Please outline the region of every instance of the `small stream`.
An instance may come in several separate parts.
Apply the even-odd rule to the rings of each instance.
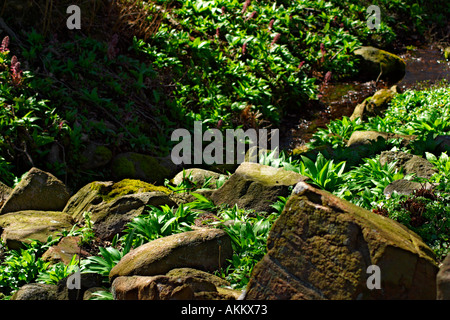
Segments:
[[[388,87],[382,80],[375,85],[375,81],[366,82],[350,81],[348,82],[332,83],[323,88],[319,100],[320,107],[301,119],[299,119],[294,116],[289,116],[283,121],[280,139],[281,149],[290,151],[303,145],[309,141],[316,129],[325,127],[328,122],[334,119],[338,119],[344,116],[349,116],[353,113],[354,107],[368,97],[372,96],[377,90]],[[407,51],[408,52],[402,54],[398,54],[406,63],[406,70],[404,78],[397,84],[399,91],[402,92],[408,89],[419,89],[428,87],[444,79],[450,80],[450,62],[446,61],[441,51],[436,46],[431,46]]]

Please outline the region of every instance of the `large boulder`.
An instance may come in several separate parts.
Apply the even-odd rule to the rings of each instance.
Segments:
[[[436,276],[438,269],[432,250],[416,234],[397,222],[354,205],[327,192],[312,187],[301,181],[295,188],[282,213],[271,229],[267,243],[268,252],[254,268],[247,289],[246,299],[324,299],[341,300],[364,299],[436,299]],[[367,285],[374,282],[373,275],[377,276],[368,267],[377,266],[380,271],[379,277],[380,290]]]
[[[23,243],[31,243],[30,239],[39,241],[45,243],[49,236],[57,236],[64,230],[69,231],[72,229],[74,222],[71,216],[61,212],[45,211],[38,211],[28,210],[26,211],[12,212],[0,216],[0,227],[1,237],[10,249],[17,249],[21,247]]]
[[[165,179],[171,178],[172,174],[171,170],[173,165],[168,160],[154,157],[147,155],[131,152],[127,152],[116,156],[112,161],[111,166],[111,170],[114,178],[118,180],[127,179],[135,179],[160,185],[164,183]]]
[[[73,217],[76,222],[80,222],[84,221],[83,212],[90,212],[94,230],[101,239],[110,240],[118,233],[122,231],[125,224],[144,212],[148,205],[158,206],[163,205],[175,206],[177,204],[169,198],[169,190],[164,187],[155,186],[151,184],[138,180],[125,179],[117,183],[109,182],[93,182],[88,184],[79,190],[75,195],[71,197],[63,211],[65,213]]]
[[[132,250],[122,258],[116,266],[114,266],[109,275],[111,280],[119,276],[130,276],[134,275],[149,276],[165,274],[172,269],[187,267],[198,269],[205,271],[214,271],[226,266],[228,259],[231,259],[232,255],[231,239],[225,231],[218,229],[212,229],[205,228],[196,230],[185,232],[157,239],[140,246]]]
[[[450,300],[450,254],[448,254],[444,260],[437,275],[437,299],[440,300]]]
[[[36,168],[31,168],[24,176],[12,191],[7,200],[4,204],[0,211],[0,214],[19,211],[28,210],[55,211],[60,211],[63,209],[70,197],[69,193],[66,187],[61,181],[51,174]]]
[[[400,151],[383,151],[380,155],[379,161],[381,165],[385,165],[386,163],[390,163],[396,161],[396,168],[403,168],[404,174],[414,174],[418,177],[427,179],[431,177],[434,173],[437,173],[437,171],[433,165],[427,160],[419,156],[407,153]]]
[[[384,79],[391,83],[399,82],[405,76],[406,64],[400,57],[386,51],[376,48],[368,46],[364,46],[354,51],[355,55],[361,58],[360,71],[361,74],[371,80]]]
[[[293,186],[300,181],[306,181],[308,178],[292,171],[288,171],[284,169],[249,162],[245,162],[240,165],[232,176],[218,189],[210,197],[216,205],[226,204],[230,206],[238,205],[239,208],[270,212],[274,210],[271,205],[278,200],[278,196],[287,196],[289,193],[289,188]]]

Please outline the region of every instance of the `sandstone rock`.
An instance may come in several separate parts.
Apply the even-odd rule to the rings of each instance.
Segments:
[[[214,271],[226,266],[228,259],[231,259],[232,255],[231,239],[225,231],[218,229],[207,229],[205,228],[173,235],[154,240],[132,250],[122,258],[116,266],[110,271],[110,281],[119,276],[129,276],[134,275],[149,276],[165,274],[172,269],[179,268],[188,267],[206,271]]]
[[[115,279],[112,284],[112,290],[115,300],[194,300],[196,292],[210,291],[217,292],[216,287],[210,282],[192,277],[181,278],[174,278],[160,275],[158,276],[136,276],[126,277],[122,276]]]
[[[81,249],[79,246],[80,236],[68,236],[61,239],[57,245],[50,247],[42,256],[43,261],[49,261],[53,263],[63,262],[64,264],[68,265],[72,259],[74,255],[77,257],[76,259],[80,258],[80,253],[84,257],[90,255],[86,251]]]
[[[406,174],[410,174],[415,173],[419,177],[428,179],[437,171],[431,163],[427,160],[421,157],[400,151],[383,151],[380,155],[379,162],[383,165],[396,161],[396,168],[404,168],[403,172]]]
[[[400,179],[394,181],[386,186],[387,187],[383,190],[384,195],[388,196],[395,192],[402,195],[409,195],[413,194],[415,189],[416,190],[421,189],[422,185],[418,182],[411,181],[404,179]]]
[[[381,115],[383,111],[387,108],[389,103],[392,99],[396,93],[393,88],[391,89],[381,89],[374,94],[373,96],[366,99],[361,103],[356,106],[354,111],[350,118],[353,121],[359,118],[362,120],[366,120],[367,117],[372,117],[377,115]]]
[[[58,282],[58,289],[60,293],[59,296],[60,300],[84,300],[84,296],[87,291],[92,288],[97,288],[101,286],[103,279],[101,275],[97,273],[80,273],[80,278],[79,283],[80,287],[78,290],[77,288],[69,289],[67,285],[67,281],[70,276],[63,279]]]
[[[180,172],[174,177],[172,181],[175,185],[179,185],[183,181],[183,177],[184,177],[193,183],[200,189],[208,179],[211,178],[207,186],[212,189],[216,189],[216,183],[222,175],[218,173],[211,171],[198,168],[191,168]]]
[[[23,286],[16,291],[11,298],[11,300],[59,300],[59,293],[57,285],[46,284],[36,283],[31,283]]]
[[[154,157],[142,154],[131,152],[120,154],[113,159],[111,166],[112,174],[117,180],[128,179],[135,179],[156,184],[163,184],[165,179],[169,179],[171,177],[171,173],[170,169],[166,167],[162,161]]]
[[[450,300],[450,253],[444,260],[437,275],[437,299],[440,300]]]
[[[267,243],[268,253],[254,268],[247,289],[246,299],[338,299],[436,299],[436,274],[438,270],[432,250],[416,234],[400,224],[390,219],[356,206],[325,191],[316,189],[301,181],[296,186],[281,215],[271,229]],[[371,274],[366,272],[369,265],[379,266],[381,274],[381,289],[369,289],[366,282]]]
[[[51,174],[33,167],[22,179],[14,189],[1,209],[0,214],[19,211],[28,210],[55,211],[61,211],[66,204],[70,196],[66,186],[58,179]]]
[[[151,276],[132,276],[128,277],[122,276],[115,279],[112,284],[112,289],[115,299],[120,300],[236,300],[240,293],[239,291],[218,286],[227,282],[222,279],[214,276],[205,272],[193,269],[184,268],[182,269],[175,269],[165,275]]]
[[[294,172],[255,163],[245,162],[240,165],[232,176],[225,182],[223,186],[214,192],[211,197],[213,201],[216,205],[226,204],[230,206],[238,205],[239,208],[252,209],[259,211],[263,211],[270,212],[275,210],[269,206],[278,200],[278,196],[287,196],[289,192],[289,187],[294,186],[297,182],[305,180],[309,178]]]
[[[111,240],[115,234],[121,232],[125,224],[130,221],[135,217],[143,213],[148,205],[158,206],[163,205],[175,206],[177,204],[168,197],[169,190],[163,187],[159,187],[137,180],[125,179],[117,183],[109,182],[92,182],[80,189],[75,195],[71,197],[63,211],[73,217],[76,222],[83,222],[83,212],[91,212],[91,220],[94,224],[93,229],[100,238],[106,240]]]
[[[450,135],[440,135],[436,137],[434,141],[437,143],[436,152],[438,153],[447,152],[447,154],[450,154]]]
[[[0,183],[0,208],[1,208],[8,198],[11,193],[13,189],[9,187],[1,182]]]
[[[362,57],[362,61],[360,67],[361,73],[372,80],[380,79],[384,79],[391,83],[399,82],[405,75],[406,64],[401,58],[393,54],[383,50],[368,46],[364,46],[354,51],[354,55]]]
[[[358,147],[362,145],[368,145],[372,143],[377,141],[378,139],[382,139],[387,140],[397,138],[404,139],[408,142],[414,139],[416,137],[414,136],[402,135],[382,132],[372,131],[354,131],[348,141],[347,144],[348,147]]]
[[[72,217],[61,212],[45,211],[38,211],[28,210],[26,211],[12,212],[0,216],[0,230],[2,239],[5,241],[10,249],[17,249],[21,247],[23,243],[30,243],[30,239],[37,240],[41,242],[46,242],[48,237],[57,235],[64,230],[70,231],[74,223]]]
[[[217,287],[223,287],[230,286],[229,282],[217,276],[210,273],[195,269],[191,268],[177,268],[169,271],[169,272],[165,275],[170,277],[177,278],[193,277],[195,278],[204,280],[214,284]]]

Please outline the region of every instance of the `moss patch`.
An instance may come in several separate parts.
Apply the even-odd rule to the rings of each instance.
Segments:
[[[108,202],[118,197],[125,195],[139,193],[149,192],[153,192],[157,191],[162,192],[166,194],[170,194],[170,190],[164,187],[160,186],[155,186],[155,185],[138,180],[129,179],[125,179],[119,182],[118,182],[113,185],[111,190],[106,194],[102,193],[102,189],[98,190],[103,200]]]

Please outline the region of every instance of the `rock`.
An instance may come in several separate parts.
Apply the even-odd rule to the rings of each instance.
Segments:
[[[174,193],[170,195],[170,199],[174,201],[177,205],[178,206],[182,204],[186,204],[197,200],[197,199],[192,193],[198,194],[203,196],[210,200],[211,200],[214,190],[212,189],[198,189],[190,192]]]
[[[210,273],[195,269],[191,268],[177,268],[169,271],[169,272],[165,275],[170,277],[177,278],[193,277],[195,278],[204,280],[214,284],[217,287],[225,287],[230,286],[229,282],[217,276]]]
[[[212,189],[216,189],[216,183],[222,175],[223,178],[225,176],[212,171],[197,168],[190,168],[192,169],[187,169],[178,173],[172,180],[173,184],[178,185],[183,181],[183,178],[188,179],[199,188],[202,188],[205,183],[210,177],[207,187]]]
[[[60,300],[59,293],[57,285],[46,284],[36,283],[31,283],[23,286],[12,295],[11,300]]]
[[[246,300],[284,299],[329,299],[333,300],[374,299],[436,299],[436,275],[438,268],[432,251],[416,234],[397,222],[354,205],[325,191],[314,188],[301,181],[296,186],[281,215],[275,222],[269,234],[267,245],[268,252],[254,268],[247,289]],[[380,281],[381,289],[369,289],[367,283],[372,273],[366,271],[371,264],[380,267]]]
[[[42,256],[43,261],[49,261],[53,263],[63,262],[64,264],[68,265],[72,259],[74,255],[79,259],[80,258],[80,254],[84,257],[90,256],[87,252],[79,247],[79,243],[81,238],[78,236],[68,236],[62,238],[57,245],[51,246]]]
[[[83,299],[84,300],[94,300],[95,298],[95,294],[98,293],[103,292],[108,293],[109,291],[102,287],[93,287],[88,289],[84,292]]]
[[[405,139],[407,143],[415,138],[415,136],[402,135],[382,132],[372,131],[354,131],[350,137],[347,143],[347,147],[358,147],[364,145],[369,145],[373,142],[375,142],[379,139],[389,140],[390,139]]]
[[[104,166],[110,162],[112,158],[112,151],[105,146],[94,143],[91,142],[81,154],[80,161],[81,168],[85,170],[90,170],[98,168]]]
[[[437,145],[436,150],[436,151],[439,155],[439,153],[447,152],[447,154],[450,154],[450,135],[438,135],[434,140]]]
[[[387,185],[383,192],[385,196],[390,196],[394,191],[402,195],[410,195],[414,193],[414,191],[422,188],[422,184],[418,182],[411,181],[404,179],[400,179],[394,181]]]
[[[354,51],[354,54],[361,57],[362,59],[360,66],[360,73],[371,80],[384,79],[391,83],[399,82],[405,75],[406,64],[401,58],[393,54],[383,50],[368,46],[364,46]]]
[[[366,99],[361,103],[356,106],[354,111],[352,115],[350,116],[350,120],[353,121],[359,118],[366,121],[367,117],[371,117],[381,115],[383,111],[387,108],[389,103],[392,99],[396,93],[394,87],[390,89],[382,89],[376,92],[373,96]]]
[[[38,211],[28,210],[26,211],[12,212],[0,216],[0,226],[1,238],[6,242],[9,249],[18,249],[22,247],[22,243],[30,243],[30,239],[36,240],[45,243],[50,235],[55,236],[62,232],[63,230],[70,231],[73,225],[73,221],[72,217],[61,212],[47,211]]]
[[[213,193],[211,197],[215,205],[226,204],[230,206],[238,205],[239,208],[270,212],[274,210],[270,205],[278,200],[278,196],[287,196],[289,193],[289,187],[293,186],[300,181],[303,181],[309,178],[292,171],[288,171],[281,168],[276,168],[255,163],[245,162],[239,166],[235,172],[222,186]]]
[[[419,177],[427,179],[431,177],[437,171],[433,165],[427,160],[421,157],[400,151],[383,151],[380,155],[379,161],[381,165],[385,165],[386,163],[397,162],[395,167],[399,169],[403,167],[404,174],[415,174]]]
[[[218,286],[228,282],[220,278],[202,271],[188,268],[182,269],[174,269],[165,275],[149,276],[131,276],[127,277],[123,276],[117,277],[112,284],[112,289],[115,299],[120,300],[236,300],[240,293],[239,291]]]
[[[66,187],[61,181],[51,174],[33,167],[22,179],[12,191],[8,199],[1,209],[0,214],[19,211],[28,210],[53,211],[61,211],[64,207],[69,199],[70,195]]]
[[[136,179],[155,184],[163,184],[165,180],[171,178],[171,171],[166,166],[162,165],[163,162],[154,157],[142,154],[131,152],[120,154],[114,158],[111,167],[112,174],[117,180],[126,179]]]
[[[104,240],[111,240],[115,234],[121,232],[126,223],[144,212],[148,205],[158,206],[163,205],[175,206],[177,204],[168,197],[169,191],[166,187],[155,186],[151,184],[137,180],[125,179],[117,183],[109,182],[93,182],[88,184],[79,190],[75,195],[71,197],[63,211],[63,212],[72,216],[76,222],[83,222],[83,212],[90,212],[94,230],[97,236]]]
[[[444,260],[437,275],[437,299],[440,300],[450,300],[450,254],[448,254],[446,258]]]
[[[154,240],[132,250],[122,258],[116,266],[114,266],[109,275],[111,281],[118,276],[129,276],[134,275],[149,276],[165,274],[172,269],[179,268],[188,267],[211,272],[226,266],[228,259],[231,259],[232,255],[231,239],[225,231],[218,229],[209,229],[205,228],[172,235]]]
[[[8,198],[11,193],[13,189],[9,187],[1,182],[0,183],[0,208],[1,208]]]
[[[68,279],[70,276],[63,279],[58,282],[58,289],[60,293],[60,300],[84,300],[84,295],[88,289],[101,287],[103,279],[101,275],[97,273],[79,273],[79,281],[80,289],[75,288],[71,289],[68,288],[67,283]]]
[[[115,279],[112,284],[112,290],[115,300],[194,300],[196,292],[209,291],[217,291],[216,287],[211,283],[204,280],[188,277],[182,279],[169,277],[162,275],[157,276],[138,276],[126,277],[122,276]]]

